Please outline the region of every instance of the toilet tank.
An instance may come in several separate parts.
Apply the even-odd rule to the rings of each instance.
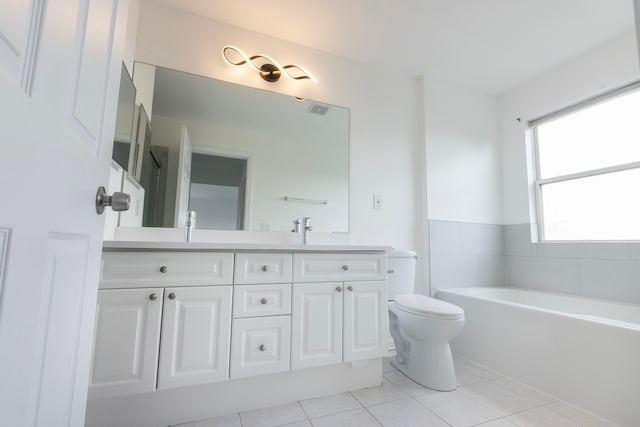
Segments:
[[[395,300],[395,296],[401,294],[414,293],[415,271],[417,257],[415,252],[395,250],[387,252],[388,284],[388,300]]]

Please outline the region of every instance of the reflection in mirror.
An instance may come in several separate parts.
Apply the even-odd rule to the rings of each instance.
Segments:
[[[196,228],[290,231],[294,220],[311,216],[314,231],[329,232],[348,232],[349,170],[349,111],[345,108],[256,89],[155,66],[153,94],[143,94],[146,99],[152,99],[151,138],[149,149],[145,151],[142,170],[153,170],[147,183],[142,177],[148,195],[144,211],[144,225],[170,227],[181,222],[176,213],[191,209],[197,212]],[[188,197],[184,198],[184,186],[177,186],[179,167],[182,172],[189,170]],[[190,141],[193,153],[180,155],[182,128]],[[189,205],[176,207],[176,199],[187,200]],[[151,182],[157,183],[157,188],[151,192],[148,188]]]
[[[136,149],[133,143],[134,137],[135,107],[136,90],[130,75],[123,62],[121,70],[121,74],[116,123],[113,151],[113,159],[126,171],[131,171],[132,167],[135,163]]]

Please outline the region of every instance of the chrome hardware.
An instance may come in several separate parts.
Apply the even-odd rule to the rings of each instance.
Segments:
[[[264,352],[266,349],[265,345],[261,344],[259,347],[259,350],[262,352]]]
[[[309,234],[309,232],[313,230],[313,228],[310,224],[311,217],[304,217],[303,220],[303,242],[301,242],[305,245],[308,244]]]
[[[337,292],[341,292],[342,290],[343,289],[339,286],[337,286],[336,289]]]
[[[387,272],[387,274],[393,274],[395,271],[392,269],[388,269]]]
[[[263,272],[267,272],[268,271],[268,267],[267,265],[263,265],[261,268],[261,269]]]
[[[111,196],[106,194],[105,186],[100,186],[97,191],[95,200],[96,212],[99,214],[103,214],[106,207],[110,206],[113,211],[127,211],[130,206],[130,195],[126,193],[120,192],[114,192]]]
[[[168,296],[169,299],[171,300],[175,300],[176,296],[174,293],[170,293]]]
[[[342,270],[347,271],[349,270],[349,266],[348,265],[344,265],[340,268],[342,268]]]
[[[353,286],[348,286],[348,288],[346,288],[350,291],[353,291]]]
[[[186,224],[187,231],[186,232],[186,242],[191,242],[193,229],[195,229],[196,223],[196,212],[194,211],[188,211],[187,215]]]
[[[155,301],[159,298],[158,297],[155,293],[153,293],[149,296],[149,300],[154,301]]]
[[[262,298],[260,301],[260,303],[264,305],[267,304],[268,300],[266,298]]]
[[[301,231],[301,223],[299,219],[293,220],[294,228],[290,231],[296,233],[300,233]]]
[[[160,267],[159,271],[162,273],[167,273],[168,269],[166,265],[165,267],[164,265]]]

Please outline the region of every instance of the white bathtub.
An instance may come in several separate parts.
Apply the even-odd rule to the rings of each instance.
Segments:
[[[465,312],[466,323],[463,332],[452,343],[453,353],[468,358],[620,425],[634,427],[640,426],[640,306],[545,292],[512,288],[461,288],[438,291],[436,297],[462,307]]]

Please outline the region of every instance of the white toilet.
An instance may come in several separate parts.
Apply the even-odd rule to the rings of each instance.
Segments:
[[[393,251],[388,253],[388,287],[389,299],[388,304],[390,331],[396,347],[396,355],[392,357],[391,363],[411,379],[429,388],[442,391],[453,391],[456,387],[456,377],[449,342],[461,332],[465,322],[464,311],[459,307],[450,303],[414,293],[416,253],[407,251]]]

